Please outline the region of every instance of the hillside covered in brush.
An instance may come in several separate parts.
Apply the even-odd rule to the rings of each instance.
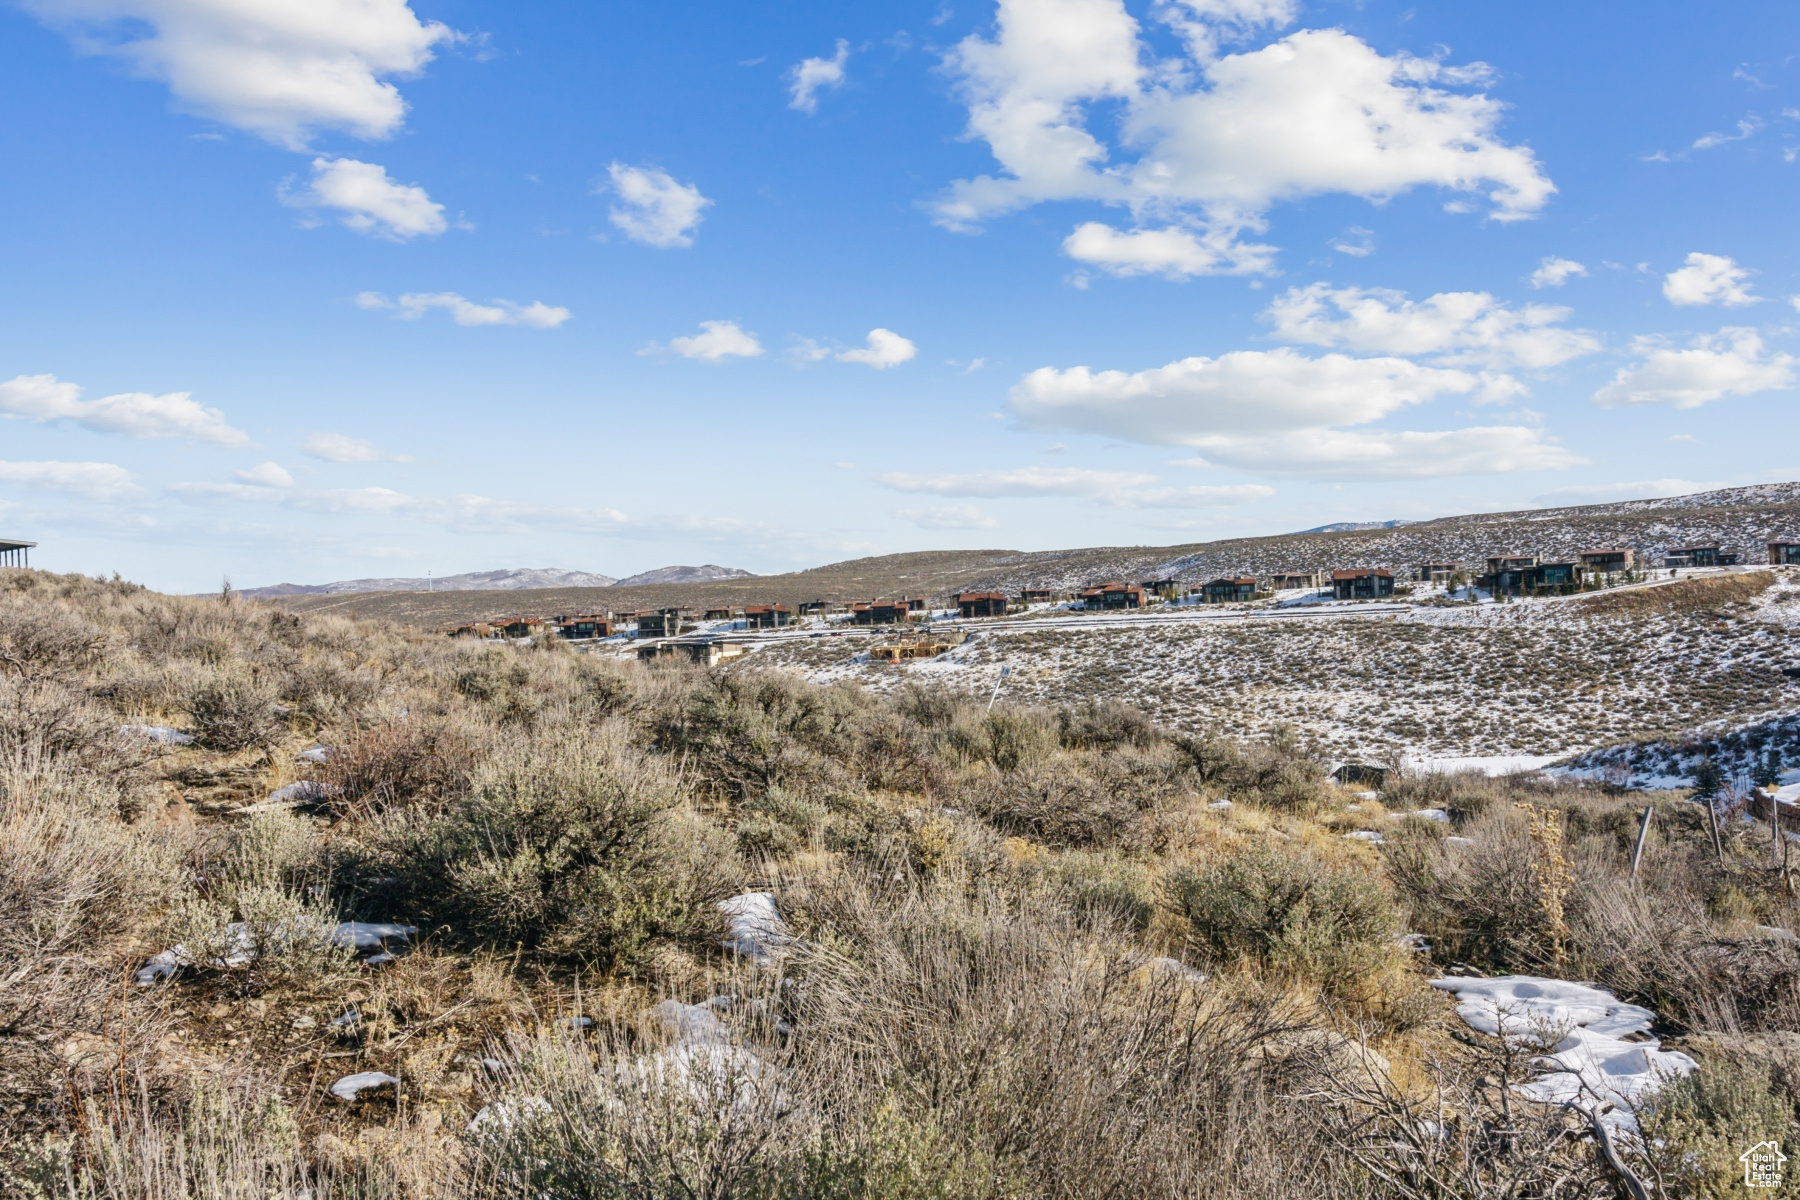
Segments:
[[[1800,912],[1763,828],[1726,815],[1716,844],[1698,805],[1577,782],[1393,773],[1377,787],[1342,788],[1293,736],[1234,737],[1218,725],[1171,731],[1123,702],[999,703],[949,687],[817,686],[751,661],[720,670],[613,662],[568,647],[479,644],[249,602],[162,596],[119,581],[0,571],[0,1187],[29,1197],[272,1200],[358,1195],[414,1198],[1221,1198],[1614,1197],[1630,1184],[1670,1195],[1729,1195],[1742,1146],[1794,1134],[1800,1062]],[[1544,1027],[1594,1051],[1599,1107],[1538,1056],[1547,1033],[1483,1022],[1500,994],[1531,999]],[[1634,871],[1639,812],[1656,816]]]

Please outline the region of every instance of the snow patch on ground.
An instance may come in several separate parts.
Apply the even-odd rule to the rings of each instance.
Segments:
[[[1448,774],[1476,772],[1492,777],[1536,771],[1555,763],[1562,755],[1498,755],[1492,756],[1431,758],[1403,758],[1402,765],[1405,770],[1422,773],[1441,773]]]
[[[395,1077],[379,1072],[364,1072],[343,1077],[334,1082],[329,1089],[330,1094],[338,1099],[347,1103],[356,1101],[363,1091],[393,1086],[397,1091],[400,1080]]]
[[[128,724],[120,726],[120,732],[126,734],[140,736],[157,743],[187,745],[194,741],[193,735],[166,726],[143,724]]]
[[[418,931],[417,927],[388,923],[352,922],[339,923],[327,937],[331,944],[359,951],[384,947],[389,940],[404,942]],[[196,965],[187,947],[179,944],[153,956],[134,976],[139,986],[148,986],[161,979],[174,976],[181,968]],[[245,923],[235,922],[226,927],[226,952],[208,965],[224,968],[234,968],[250,964],[256,957],[255,941]],[[277,930],[274,941],[282,941],[282,931]],[[393,958],[384,952],[386,960]]]
[[[766,892],[753,892],[739,895],[720,902],[718,908],[727,920],[728,936],[720,945],[763,966],[793,943],[788,927],[781,917],[773,894]]]
[[[1473,1029],[1547,1051],[1535,1063],[1541,1074],[1515,1090],[1539,1102],[1576,1105],[1616,1129],[1636,1132],[1635,1110],[1648,1102],[1667,1083],[1696,1069],[1695,1061],[1683,1053],[1661,1050],[1659,1040],[1646,1036],[1656,1017],[1650,1009],[1621,1002],[1609,992],[1591,985],[1531,976],[1508,976],[1485,979],[1445,978],[1431,981],[1431,986],[1450,992],[1458,998],[1458,1015]]]

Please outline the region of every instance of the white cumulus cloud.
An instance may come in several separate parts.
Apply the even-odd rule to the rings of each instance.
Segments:
[[[1431,357],[1446,364],[1486,366],[1497,369],[1510,367],[1547,368],[1602,349],[1599,340],[1584,332],[1555,327],[1571,313],[1564,307],[1531,304],[1515,310],[1486,292],[1441,292],[1414,303],[1398,291],[1349,287],[1335,290],[1322,282],[1293,289],[1274,299],[1263,316],[1275,325],[1276,335],[1283,340],[1368,353]]]
[[[976,497],[1090,496],[1153,484],[1158,480],[1154,474],[1074,468],[1030,467],[963,474],[946,473],[942,474],[893,472],[877,475],[877,481],[887,487],[903,492]]]
[[[1158,15],[1182,35],[1194,59],[1204,62],[1215,56],[1222,42],[1243,40],[1263,26],[1284,27],[1298,18],[1300,7],[1299,0],[1171,0]]]
[[[1197,274],[1242,268],[1243,259],[1217,252],[1243,232],[1263,229],[1265,212],[1280,201],[1341,192],[1378,202],[1420,185],[1487,196],[1495,220],[1533,216],[1555,190],[1529,150],[1499,139],[1502,104],[1470,88],[1486,79],[1485,66],[1451,67],[1433,59],[1383,55],[1341,29],[1303,30],[1257,50],[1215,57],[1218,41],[1257,25],[1286,23],[1295,6],[1239,0],[1161,5],[1156,11],[1184,33],[1190,55],[1180,62],[1154,63],[1121,0],[1000,0],[996,38],[971,35],[945,61],[969,110],[968,134],[987,143],[1003,173],[956,181],[934,207],[938,222],[952,228],[970,229],[989,217],[1052,200],[1094,200],[1131,208],[1136,227],[1113,242],[1090,230],[1065,247],[1111,269]],[[1122,105],[1118,136],[1111,145],[1089,127],[1090,109],[1099,104]],[[1188,233],[1194,246],[1136,236],[1151,232]]]
[[[1699,482],[1676,478],[1659,479],[1603,484],[1572,485],[1537,496],[1532,502],[1543,507],[1561,507],[1597,504],[1622,500],[1667,498],[1726,488],[1731,485],[1724,482]]]
[[[1322,479],[1396,479],[1556,468],[1582,461],[1538,430],[1521,426],[1496,426],[1448,431],[1367,430],[1358,428],[1446,395],[1480,402],[1518,395],[1520,385],[1509,376],[1425,366],[1397,357],[1355,358],[1337,353],[1311,357],[1283,347],[1272,351],[1236,351],[1213,358],[1195,357],[1139,372],[1044,368],[1026,374],[1011,391],[1011,408],[1026,428],[1068,428],[1150,444],[1188,446],[1203,453],[1182,465],[1230,467],[1281,476]]]
[[[386,461],[411,462],[411,456],[389,454],[372,442],[337,433],[322,432],[310,435],[302,447],[302,452],[308,456],[325,461],[343,464],[366,463]]]
[[[616,532],[629,523],[624,513],[608,508],[595,509],[503,500],[472,494],[445,497],[417,496],[382,487],[338,489],[291,489],[237,483],[185,482],[170,485],[170,493],[192,504],[210,504],[222,499],[265,504],[317,514],[366,514],[407,516],[460,532],[517,532],[547,522],[572,530],[587,532]]]
[[[65,492],[102,502],[124,499],[139,493],[130,472],[115,464],[92,462],[59,462],[55,461],[15,462],[0,461],[0,484]]]
[[[1562,287],[1571,276],[1588,276],[1588,270],[1583,264],[1569,259],[1553,256],[1543,258],[1539,267],[1532,274],[1530,278],[1533,289],[1540,289],[1546,287]]]
[[[999,528],[1000,522],[971,505],[956,505],[920,509],[916,508],[906,508],[894,510],[894,515],[911,522],[921,528],[931,530],[970,530]]]
[[[356,304],[365,309],[392,310],[399,319],[418,320],[430,309],[439,308],[448,311],[456,325],[467,326],[519,325],[542,329],[554,328],[566,322],[572,315],[569,309],[536,301],[527,305],[499,298],[488,304],[475,303],[454,292],[426,293],[406,293],[393,300],[379,292],[362,292],[355,297]]]
[[[864,364],[879,370],[895,367],[914,358],[918,352],[915,344],[907,338],[884,328],[877,328],[869,331],[866,347],[844,351],[836,356],[839,361]]]
[[[250,469],[235,471],[234,476],[240,483],[252,486],[274,488],[291,488],[295,482],[292,474],[273,461],[268,461]]]
[[[1274,495],[1275,488],[1258,484],[1234,485],[1196,485],[1137,489],[1096,497],[1100,504],[1109,507],[1142,508],[1202,509],[1237,505]]]
[[[117,433],[139,439],[186,438],[226,447],[249,445],[249,435],[228,425],[220,410],[199,405],[186,391],[155,395],[147,393],[122,393],[88,401],[80,399],[81,387],[47,374],[31,376],[21,375],[0,384],[0,415],[42,423],[67,420],[96,432]]]
[[[1684,266],[1666,275],[1662,291],[1672,305],[1695,306],[1717,303],[1727,306],[1740,306],[1756,303],[1760,298],[1752,295],[1748,285],[1749,272],[1727,257],[1694,252],[1688,255]]]
[[[1188,227],[1138,228],[1122,231],[1098,221],[1081,223],[1061,244],[1066,255],[1121,277],[1156,273],[1175,280],[1202,275],[1237,275],[1266,273],[1272,269],[1276,247],[1238,240],[1241,227],[1225,228]]]
[[[1496,385],[1466,371],[1426,367],[1395,356],[1363,359],[1336,354],[1311,357],[1283,348],[1270,351],[1235,351],[1213,358],[1193,357],[1135,373],[1045,367],[1026,374],[1011,391],[1011,407],[1026,427],[1074,429],[1151,444],[1196,445],[1215,436],[1269,433],[1367,423],[1446,394],[1479,398]]]
[[[712,200],[702,195],[696,185],[678,183],[668,172],[654,168],[629,166],[614,161],[609,167],[609,189],[621,202],[608,213],[611,222],[633,240],[661,248],[687,247],[693,245],[693,235]]]
[[[416,75],[431,59],[434,46],[457,36],[442,23],[419,20],[405,0],[24,0],[25,6],[47,24],[71,34],[80,49],[120,59],[141,76],[165,82],[181,108],[252,133],[290,149],[305,149],[316,129],[337,129],[364,138],[386,138],[402,127],[407,105],[390,79]]]
[[[1275,494],[1272,488],[1260,484],[1226,485],[1156,486],[1160,478],[1152,473],[1073,468],[1032,467],[959,474],[892,472],[877,476],[878,483],[900,492],[993,498],[1008,497],[1069,497],[1091,499],[1100,507],[1133,508],[1209,508],[1240,504]]]
[[[1492,426],[1443,431],[1378,431],[1311,429],[1264,437],[1212,437],[1197,440],[1204,457],[1190,465],[1226,466],[1274,475],[1319,480],[1402,480],[1568,468],[1588,462],[1533,428],[1521,426]]]
[[[280,193],[284,202],[298,208],[336,210],[343,225],[357,232],[395,241],[406,241],[416,236],[437,236],[448,228],[443,205],[432,201],[423,187],[396,183],[380,165],[350,159],[317,157],[312,162],[313,177],[306,189],[297,191],[285,186]]]
[[[816,112],[818,91],[823,88],[835,89],[843,85],[846,78],[845,68],[850,51],[847,40],[837,39],[835,53],[831,59],[812,57],[806,58],[789,71],[790,91],[790,108],[807,113]]]
[[[1641,361],[1619,370],[1612,381],[1595,393],[1593,402],[1604,407],[1637,404],[1666,404],[1679,409],[1691,409],[1729,395],[1745,396],[1767,391],[1791,389],[1795,383],[1796,358],[1785,354],[1767,354],[1759,334],[1751,328],[1725,327],[1716,335],[1700,335],[1687,349],[1674,349],[1654,338],[1639,337],[1633,346]]]
[[[764,350],[755,334],[741,329],[735,322],[727,320],[701,321],[702,332],[696,335],[671,339],[666,349],[687,358],[716,362],[733,357],[753,358],[763,356]],[[651,346],[642,353],[653,353],[665,347]]]

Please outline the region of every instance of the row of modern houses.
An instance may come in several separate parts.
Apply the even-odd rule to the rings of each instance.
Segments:
[[[1569,591],[1653,569],[1633,548],[1601,548],[1581,552],[1567,559],[1547,559],[1537,554],[1501,553],[1479,561],[1454,560],[1422,563],[1407,574],[1405,581],[1442,586],[1472,585],[1495,594],[1523,595]],[[1203,603],[1249,602],[1281,591],[1304,590],[1327,592],[1340,601],[1393,597],[1401,577],[1387,567],[1358,567],[1325,571],[1278,571],[1263,575],[1228,575],[1185,588],[1185,596]],[[1107,582],[1064,594],[1041,588],[1024,588],[1016,599],[1023,606],[1066,599],[1079,602],[1087,609],[1130,609],[1143,607],[1148,596],[1179,600],[1184,588],[1175,579],[1156,579],[1135,584]],[[1660,557],[1662,569],[1703,568],[1742,565],[1745,556],[1739,551],[1717,545],[1671,548]],[[1009,598],[997,592],[969,592],[956,596],[963,617],[1004,615]],[[1800,565],[1800,539],[1779,539],[1766,542],[1767,562],[1772,565]]]
[[[1393,596],[1402,577],[1385,567],[1357,567],[1325,571],[1278,571],[1263,575],[1228,575],[1192,586],[1167,577],[1136,582],[1106,581],[1067,591],[1044,587],[1023,587],[1015,597],[995,590],[959,592],[953,600],[961,618],[1001,617],[1016,607],[1068,602],[1089,611],[1141,610],[1154,599],[1240,604],[1291,590],[1329,591],[1337,600],[1372,600]],[[634,627],[639,637],[672,638],[696,631],[695,621],[742,621],[746,629],[781,629],[801,617],[839,615],[855,626],[904,626],[922,617],[930,606],[920,597],[840,603],[820,599],[789,606],[778,604],[707,607],[699,610],[671,607],[634,612],[515,618],[461,625],[444,630],[454,636],[521,638],[552,634],[573,640],[599,639]],[[1479,561],[1450,560],[1419,563],[1403,581],[1442,586],[1473,585],[1494,594],[1525,595],[1565,592],[1654,568],[1630,547],[1585,550],[1569,558],[1548,560],[1537,554],[1501,553]],[[1718,545],[1671,548],[1660,557],[1662,569],[1701,568],[1741,565],[1742,552]],[[1800,538],[1767,541],[1767,562],[1772,565],[1800,565]]]

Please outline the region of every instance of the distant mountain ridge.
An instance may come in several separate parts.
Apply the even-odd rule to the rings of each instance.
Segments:
[[[439,577],[411,578],[367,578],[316,585],[283,584],[240,590],[243,596],[266,598],[290,596],[425,591],[504,591],[552,588],[625,586],[646,584],[699,582],[752,577],[752,572],[710,564],[703,566],[668,566],[620,580],[609,575],[552,568],[519,568],[475,572]]]
[[[1342,522],[1323,525],[1298,532],[1305,534],[1351,532],[1398,528],[1418,523],[1410,520],[1390,520],[1374,522]]]
[[[662,584],[692,583],[755,577],[755,573],[745,570],[709,564],[698,567],[684,566],[670,566],[638,574],[615,581],[614,586],[640,586]]]

